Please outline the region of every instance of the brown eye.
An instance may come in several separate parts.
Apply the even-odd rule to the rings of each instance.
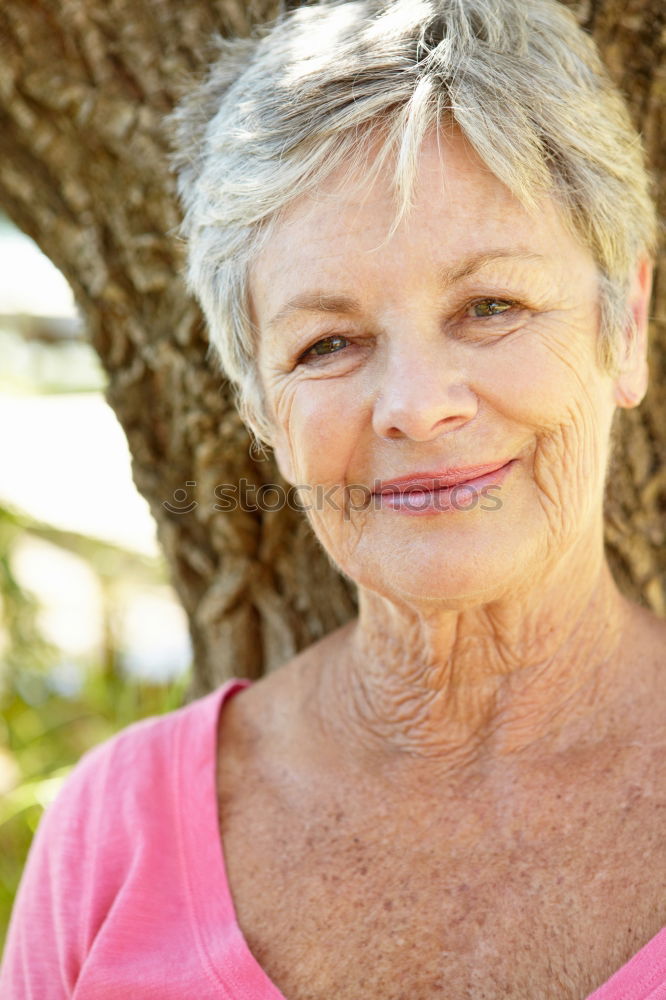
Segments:
[[[474,303],[469,307],[468,312],[473,318],[486,318],[499,315],[513,308],[515,304],[509,301],[493,299],[483,299]]]
[[[348,342],[347,338],[339,335],[332,335],[318,341],[309,348],[301,357],[302,360],[312,356],[321,357],[336,353],[343,348]]]

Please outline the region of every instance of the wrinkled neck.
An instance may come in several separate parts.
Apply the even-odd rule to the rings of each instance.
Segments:
[[[627,605],[614,584],[600,545],[596,558],[588,551],[563,561],[556,572],[526,585],[509,597],[462,610],[417,607],[365,590],[360,593],[359,619],[348,635],[344,654],[322,676],[321,686],[328,705],[337,705],[334,723],[347,741],[373,753],[441,761],[454,766],[486,756],[503,756],[538,745],[562,749],[584,736],[586,740],[602,734],[605,707],[617,691],[619,655]]]

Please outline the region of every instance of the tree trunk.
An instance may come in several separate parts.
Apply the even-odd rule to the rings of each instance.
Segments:
[[[244,34],[252,22],[274,16],[278,0],[4,0],[0,15],[0,205],[64,273],[72,285],[91,339],[109,375],[108,398],[128,436],[136,484],[151,506],[176,588],[190,619],[196,660],[192,694],[202,694],[230,675],[260,676],[349,618],[356,608],[353,587],[337,574],[315,540],[304,516],[287,507],[277,512],[215,510],[216,488],[224,484],[282,482],[273,463],[250,454],[249,438],[233,407],[229,390],[209,360],[203,323],[181,280],[182,253],[174,234],[179,218],[162,119],[207,61],[206,39],[214,32]],[[640,410],[623,414],[608,509],[608,542],[614,569],[624,591],[666,615],[666,575],[663,512],[666,501],[666,402],[663,391],[666,357],[666,262],[662,255],[657,268],[652,347],[652,390]],[[587,0],[580,13],[599,40],[612,71],[628,95],[651,156],[661,201],[665,198],[663,134],[666,81],[663,60],[666,13],[660,0]]]

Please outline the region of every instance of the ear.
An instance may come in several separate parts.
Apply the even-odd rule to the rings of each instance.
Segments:
[[[614,400],[617,407],[631,408],[639,405],[646,393],[648,381],[647,346],[648,322],[653,270],[652,263],[646,256],[639,260],[630,290],[628,303],[631,320],[621,334],[621,340],[619,348],[619,373],[616,377],[614,385]]]

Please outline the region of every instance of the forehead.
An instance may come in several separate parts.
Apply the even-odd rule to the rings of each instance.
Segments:
[[[286,297],[306,293],[313,287],[342,293],[384,284],[397,278],[403,287],[426,283],[448,269],[453,273],[464,259],[501,250],[541,259],[558,267],[564,259],[572,266],[590,265],[591,255],[568,231],[554,203],[545,197],[536,212],[530,212],[486,166],[459,131],[448,135],[429,135],[421,148],[411,206],[395,229],[397,205],[393,181],[393,164],[387,165],[371,184],[360,174],[339,170],[313,192],[294,201],[275,227],[251,268],[250,285],[253,310],[261,327]]]

